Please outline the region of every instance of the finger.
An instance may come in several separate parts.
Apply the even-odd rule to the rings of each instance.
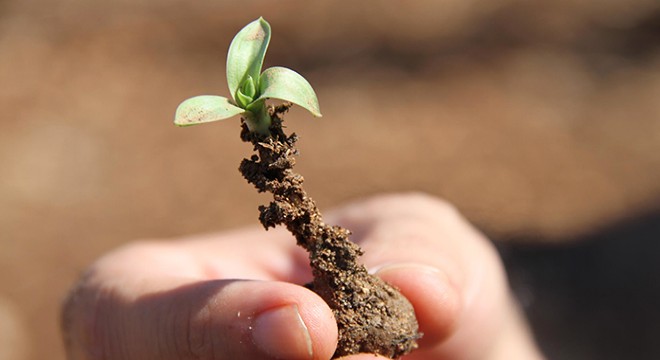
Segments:
[[[70,346],[75,359],[97,358],[126,359],[181,359],[185,358],[208,359],[328,359],[336,349],[337,329],[331,311],[320,297],[305,288],[286,283],[255,281],[216,280],[181,284],[168,290],[149,292],[137,297],[127,296],[120,290],[83,289],[71,306],[74,315],[67,327],[70,334]]]
[[[177,250],[185,252],[196,266],[203,267],[204,275],[210,278],[244,278],[270,280],[277,280],[302,284],[309,282],[312,278],[307,254],[301,247],[297,246],[295,238],[283,228],[271,229],[267,231],[257,227],[220,234],[214,234],[190,238],[185,241],[176,243]]]
[[[412,304],[419,323],[419,330],[424,334],[420,342],[421,347],[430,347],[445,340],[451,336],[455,330],[461,313],[462,300],[459,292],[449,280],[446,274],[436,268],[425,265],[413,263],[402,263],[389,265],[378,270],[376,275],[397,288]]]
[[[266,281],[215,280],[209,278],[205,266],[201,266],[185,251],[156,243],[144,243],[120,249],[99,260],[67,302],[64,317],[64,326],[72,359],[105,358],[138,359],[176,359],[187,358],[212,359],[253,359],[281,358],[304,359],[329,358],[335,350],[337,338],[337,327],[331,311],[322,299],[306,288],[285,282]],[[249,264],[235,264],[244,267],[249,276],[269,278],[268,272],[255,265],[255,270],[248,270]]]
[[[351,355],[343,357],[342,357],[335,360],[390,360],[389,358],[378,355],[372,354],[357,354],[355,355]]]
[[[354,240],[358,241],[365,251],[363,261],[370,268],[382,268],[381,276],[396,285],[413,304],[423,332],[428,332],[428,339],[420,341],[421,348],[408,357],[412,359],[433,357],[450,358],[480,358],[489,350],[504,322],[503,315],[508,305],[507,287],[502,266],[492,245],[477,231],[468,224],[451,205],[428,196],[415,194],[378,197],[344,208],[335,219],[341,224],[355,230]],[[386,271],[387,264],[417,264],[436,269],[438,272],[402,269]]]

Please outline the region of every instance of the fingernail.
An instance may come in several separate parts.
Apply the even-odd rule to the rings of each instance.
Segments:
[[[298,306],[294,304],[274,308],[261,313],[255,318],[252,328],[252,338],[254,343],[263,353],[276,359],[308,360],[313,357],[311,336],[298,310]]]

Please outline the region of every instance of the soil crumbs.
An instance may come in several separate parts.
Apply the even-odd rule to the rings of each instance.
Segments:
[[[292,170],[298,152],[295,146],[297,135],[286,136],[282,129],[283,114],[289,109],[290,103],[270,109],[272,119],[271,136],[266,138],[250,133],[244,123],[241,135],[242,140],[253,144],[256,155],[242,161],[239,169],[247,181],[255,186],[259,192],[271,192],[274,199],[269,205],[260,207],[260,221],[266,229],[283,224],[295,237],[298,244],[308,251],[314,280],[306,286],[321,296],[332,309],[338,325],[339,333],[338,346],[333,358],[359,353],[373,353],[397,359],[417,348],[417,340],[421,337],[413,308],[409,301],[394,288],[375,276],[370,275],[358,259],[362,252],[358,245],[349,240],[350,231],[337,226],[326,226],[316,205],[303,188],[303,177]]]

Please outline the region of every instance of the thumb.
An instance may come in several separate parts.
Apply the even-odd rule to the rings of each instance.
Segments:
[[[87,321],[77,321],[73,315],[69,329],[69,351],[73,359],[101,358],[120,359],[181,359],[185,358],[206,359],[328,359],[334,354],[337,338],[337,328],[331,311],[321,298],[307,289],[293,284],[280,282],[229,280],[210,280],[180,285],[169,290],[149,293],[134,299],[122,297],[120,292],[105,293],[96,291],[78,297],[78,303],[90,302],[94,298],[96,303],[83,312],[74,310],[69,313],[88,314]]]
[[[337,360],[389,360],[389,358],[380,355],[374,354],[357,354],[353,355],[350,355],[336,359]]]

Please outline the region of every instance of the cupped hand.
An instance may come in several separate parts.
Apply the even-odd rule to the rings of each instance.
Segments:
[[[171,241],[147,241],[125,246],[97,260],[73,289],[63,308],[63,332],[69,359],[160,359],[330,359],[335,349],[338,333],[332,312],[319,296],[302,286],[311,280],[306,254],[286,231],[280,228],[266,232],[255,228]],[[540,355],[510,295],[500,260],[490,243],[477,232],[447,203],[423,194],[381,196],[347,205],[328,214],[325,222],[345,226],[353,232],[352,238],[365,250],[364,265],[400,290],[413,304],[424,337],[420,341],[420,348],[404,358],[408,360],[453,359],[541,359]],[[377,359],[372,355],[353,355],[344,360]]]

